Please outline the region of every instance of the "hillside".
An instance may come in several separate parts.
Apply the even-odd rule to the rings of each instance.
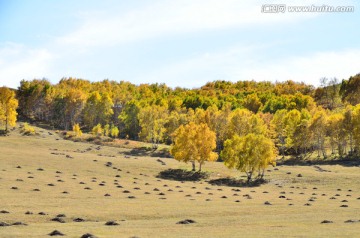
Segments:
[[[128,149],[94,145],[87,143],[63,140],[53,131],[36,128],[40,135],[32,136],[21,136],[17,127],[8,137],[0,137],[1,152],[0,157],[0,225],[22,222],[28,225],[0,226],[0,237],[46,237],[50,232],[57,230],[69,237],[80,237],[87,232],[99,237],[269,237],[311,236],[322,237],[356,237],[360,226],[360,202],[359,167],[348,167],[336,165],[308,166],[281,166],[268,169],[266,176],[269,183],[256,187],[232,187],[211,185],[208,181],[229,176],[239,178],[240,172],[226,169],[222,163],[206,163],[204,170],[210,173],[210,178],[198,182],[186,181],[173,181],[157,178],[158,173],[167,169],[187,168],[191,167],[172,159],[127,155]],[[192,224],[176,224],[187,219],[196,221]],[[107,221],[116,221],[119,226],[105,226]],[[334,222],[329,224],[321,224],[325,219]],[[60,214],[65,214],[59,219],[51,221]]]

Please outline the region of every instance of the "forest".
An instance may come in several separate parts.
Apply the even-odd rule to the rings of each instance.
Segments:
[[[292,156],[301,160],[314,153],[320,159],[357,157],[360,153],[360,73],[340,82],[335,78],[321,78],[319,87],[291,81],[273,83],[269,82],[241,81],[236,82],[220,81],[209,82],[200,88],[189,89],[168,87],[164,84],[143,84],[137,85],[123,81],[119,82],[107,80],[96,82],[75,78],[63,78],[55,85],[45,79],[23,80],[17,90],[11,90],[4,87],[0,89],[0,125],[6,130],[15,124],[17,116],[28,120],[46,122],[55,129],[90,132],[102,136],[115,137],[150,142],[156,150],[158,143],[173,144],[181,126],[184,133],[198,130],[195,125],[206,125],[207,128],[197,128],[207,135],[196,140],[204,141],[209,135],[215,142],[210,146],[223,158],[230,158],[234,148],[240,143],[255,141],[270,139],[275,148],[274,153],[283,156]],[[219,157],[211,155],[211,161]],[[173,147],[173,155],[177,153]],[[189,142],[189,137],[183,137]],[[229,161],[229,166],[235,166]],[[269,145],[269,141],[262,142]]]

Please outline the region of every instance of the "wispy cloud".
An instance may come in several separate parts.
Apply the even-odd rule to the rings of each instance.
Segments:
[[[268,24],[275,23],[288,24],[297,19],[311,18],[317,16],[317,14],[265,14],[261,13],[261,9],[262,3],[271,3],[271,0],[264,1],[212,0],[200,0],[196,1],[188,0],[173,0],[171,1],[158,1],[138,9],[133,10],[119,16],[109,15],[98,11],[82,15],[83,24],[79,29],[59,38],[58,42],[62,44],[73,45],[84,47],[112,45],[149,39],[150,38],[181,34],[187,33],[236,27],[249,26],[259,24]],[[317,2],[313,0],[312,3]]]
[[[318,79],[323,76],[345,78],[358,72],[354,62],[359,62],[360,49],[339,50],[319,52],[301,52],[290,49],[284,43],[282,56],[274,55],[281,42],[292,41],[297,35],[287,38],[284,34],[274,35],[268,38],[259,31],[268,29],[289,29],[288,26],[300,26],[299,22],[305,26],[316,21],[321,14],[315,13],[300,13],[268,14],[261,13],[262,4],[280,3],[276,0],[239,1],[235,0],[157,0],[120,5],[114,4],[113,9],[90,7],[85,6],[71,15],[78,18],[54,21],[54,28],[59,24],[70,24],[69,31],[61,35],[53,34],[38,46],[33,46],[28,42],[17,44],[0,42],[0,83],[16,87],[21,79],[28,79],[48,77],[55,82],[64,76],[84,77],[90,80],[100,80],[106,77],[116,80],[128,80],[135,83],[164,82],[171,86],[199,87],[208,81],[220,79],[229,80],[285,80],[290,79],[316,84]],[[321,0],[293,0],[291,5],[323,5]],[[189,40],[180,49],[176,49],[176,44],[187,37],[195,39],[196,43]],[[207,33],[212,36],[204,47],[194,50],[206,37]],[[174,48],[165,54],[162,45],[164,41]],[[147,47],[148,41],[153,48],[149,54],[140,51]],[[356,2],[348,0],[341,5],[352,5]],[[304,37],[312,37],[303,27]],[[233,41],[227,41],[226,37],[235,36]],[[257,35],[261,36],[255,43],[252,39]],[[339,4],[329,0],[327,4]],[[136,57],[142,57],[140,65]],[[290,0],[281,2],[290,5]],[[44,30],[43,35],[49,33]],[[125,5],[126,9],[121,9]]]
[[[49,62],[53,57],[49,51],[45,49],[30,49],[23,45],[9,42],[4,45],[0,50],[0,84],[3,83],[10,87],[17,88],[21,79],[27,79],[42,78],[49,74]]]
[[[360,62],[360,49],[356,49],[328,52],[319,52],[306,55],[299,57],[286,57],[275,59],[272,61],[262,61],[258,55],[267,45],[255,47],[243,48],[236,47],[223,52],[211,53],[204,54],[196,57],[172,64],[164,65],[163,68],[150,72],[146,72],[137,79],[139,82],[143,77],[152,82],[156,82],[167,79],[172,83],[167,83],[173,87],[180,85],[187,87],[198,87],[203,85],[207,82],[220,79],[232,81],[245,80],[268,81],[278,81],[293,80],[299,82],[303,82],[318,86],[320,77],[335,77],[339,79],[347,79],[352,75],[359,73],[360,70],[354,62]]]
[[[250,77],[258,81],[262,80],[279,81],[289,80],[290,79],[299,82],[303,82],[319,86],[319,79],[322,77],[335,77],[339,79],[347,79],[352,75],[354,75],[360,72],[359,66],[353,62],[360,62],[360,49],[348,49],[346,50],[338,51],[318,52],[299,57],[289,57],[274,61],[274,62],[265,64],[257,62],[257,64],[243,70],[234,73],[234,75],[238,75],[244,77]]]

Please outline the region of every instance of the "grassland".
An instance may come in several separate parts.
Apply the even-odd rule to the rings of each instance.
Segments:
[[[97,237],[359,237],[360,223],[360,168],[355,166],[326,165],[314,166],[281,166],[269,169],[265,176],[269,183],[256,187],[232,187],[211,185],[207,181],[191,182],[172,181],[156,178],[159,172],[171,168],[190,168],[190,166],[171,159],[142,156],[129,156],[130,148],[118,148],[64,140],[52,131],[37,128],[39,134],[35,136],[22,136],[17,129],[6,137],[0,137],[0,223],[12,224],[19,221],[28,225],[0,226],[0,237],[47,237],[50,232],[57,230],[69,237],[79,237],[88,232]],[[209,163],[203,168],[212,175],[208,180],[226,177],[240,177],[239,172],[226,169],[222,163]],[[175,224],[183,219],[190,219],[196,222],[192,224]],[[60,214],[64,214],[63,223],[51,220]],[[120,225],[114,226],[105,226],[106,221],[115,221]],[[82,218],[83,222],[75,222],[76,218]],[[323,224],[324,219],[333,222]]]

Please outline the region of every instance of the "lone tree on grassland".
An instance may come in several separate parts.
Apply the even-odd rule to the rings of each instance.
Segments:
[[[186,162],[184,163],[191,162],[192,164],[192,170],[195,171],[196,169],[195,165],[197,161],[199,164],[199,171],[201,171],[202,165],[207,161],[215,161],[218,157],[217,153],[213,152],[216,147],[216,137],[215,132],[211,131],[207,125],[203,123],[197,124],[191,122],[186,125],[182,125],[174,132],[173,137],[174,137],[170,152],[176,160]]]
[[[251,182],[253,177],[254,173],[258,172],[257,178],[262,179],[264,175],[265,169],[268,165],[275,165],[275,160],[277,153],[276,149],[272,140],[268,138],[263,135],[258,135],[251,133],[249,135],[243,136],[234,135],[232,138],[225,141],[223,151],[221,152],[221,156],[224,161],[225,165],[229,168],[234,168],[238,170],[246,173],[247,177],[247,182]]]
[[[16,126],[17,114],[16,110],[18,106],[18,101],[15,97],[15,92],[6,87],[0,87],[0,124],[5,124],[5,129],[6,133],[8,130],[8,126]]]

